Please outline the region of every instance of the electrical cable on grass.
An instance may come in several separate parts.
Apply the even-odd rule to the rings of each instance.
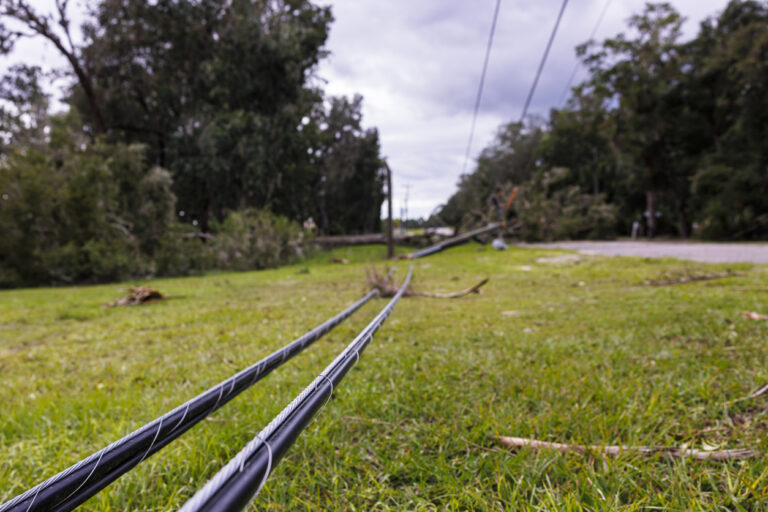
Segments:
[[[125,473],[175,439],[246,389],[312,344],[341,323],[371,299],[379,295],[378,290],[372,290],[366,295],[337,315],[266,357],[160,417],[10,500],[0,506],[0,512],[69,511],[74,509]]]
[[[260,491],[269,473],[279,462],[282,457],[319,410],[323,408],[345,375],[359,360],[360,354],[372,340],[373,336],[390,314],[409,286],[413,271],[411,264],[407,277],[397,293],[384,308],[326,368],[315,380],[311,383],[281,412],[187,502],[181,507],[180,512],[238,511],[244,509]]]

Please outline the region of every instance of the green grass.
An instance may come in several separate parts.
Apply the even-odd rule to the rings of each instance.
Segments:
[[[768,448],[768,398],[732,403],[768,380],[768,322],[742,319],[743,310],[768,313],[768,268],[748,265],[707,265],[665,260],[589,257],[557,263],[537,261],[562,252],[534,250],[494,251],[468,244],[415,262],[415,288],[431,291],[456,291],[490,275],[483,294],[452,300],[407,298],[402,301],[331,400],[274,471],[252,508],[270,510],[755,510],[768,509],[768,462],[763,458],[708,463],[629,454],[616,458],[527,450],[508,452],[493,441],[498,434],[574,443]],[[0,291],[0,502],[14,496],[271,352],[342,309],[365,292],[364,262],[383,258],[383,247],[335,250],[334,255],[351,260],[349,265],[329,264],[329,254],[277,270],[150,281],[172,299],[143,307],[105,308],[101,305],[120,296],[127,285]],[[373,301],[322,340],[87,502],[81,510],[169,510],[177,508],[317,375],[386,302]],[[662,287],[646,286],[643,281],[693,273],[720,272],[730,267],[740,276]],[[403,277],[407,264],[400,262],[398,276]]]

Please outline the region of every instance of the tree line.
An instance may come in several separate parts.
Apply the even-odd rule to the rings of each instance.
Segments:
[[[384,182],[378,131],[362,125],[362,98],[328,97],[314,71],[327,52],[325,45],[333,19],[331,9],[305,0],[100,0],[91,6],[79,42],[73,40],[68,0],[56,0],[53,13],[41,13],[27,0],[0,0],[0,53],[9,54],[20,37],[38,37],[48,42],[65,60],[68,66],[51,74],[29,64],[14,65],[0,82],[0,265],[0,285],[95,281],[159,274],[183,274],[209,268],[252,268],[279,263],[298,253],[304,225],[326,234],[379,231]],[[45,84],[64,77],[66,112],[53,113]]]
[[[599,43],[590,40],[576,49],[590,76],[573,90],[565,108],[551,110],[548,119],[527,119],[524,124],[510,123],[501,127],[494,142],[482,151],[474,171],[461,177],[457,191],[438,213],[443,221],[457,225],[488,217],[488,196],[496,189],[506,193],[516,186],[521,187],[512,212],[521,220],[522,237],[531,240],[563,238],[601,238],[630,235],[634,223],[648,236],[677,236],[724,240],[768,238],[768,104],[768,8],[765,3],[749,0],[731,0],[721,13],[702,22],[695,39],[681,42],[682,16],[668,3],[651,3],[628,20],[629,31]]]

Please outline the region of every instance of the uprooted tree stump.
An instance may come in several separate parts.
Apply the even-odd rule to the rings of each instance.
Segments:
[[[371,286],[379,291],[382,297],[386,298],[394,296],[398,290],[397,284],[393,282],[391,278],[394,268],[388,269],[385,274],[379,274],[375,266],[366,267],[366,272],[368,280]],[[459,298],[473,293],[477,294],[481,293],[480,288],[488,282],[490,278],[485,278],[478,283],[471,287],[461,291],[452,293],[435,293],[415,291],[409,286],[404,293],[404,296],[409,297],[446,298]]]
[[[109,303],[106,306],[110,307],[142,305],[153,302],[167,298],[162,293],[154,289],[147,287],[140,286],[129,288],[129,293],[124,297]]]

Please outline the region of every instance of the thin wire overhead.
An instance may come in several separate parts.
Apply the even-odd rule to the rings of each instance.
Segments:
[[[466,150],[464,163],[462,169],[462,174],[465,173],[471,150],[478,112],[480,107],[486,74],[496,26],[500,8],[501,0],[497,0],[494,12],[486,50],[485,57],[475,103],[470,133]]]
[[[525,103],[520,120],[521,124],[524,120],[534,94],[545,64],[564,12],[568,2],[568,0],[563,0],[563,2],[556,21],[540,63],[533,83]]]
[[[582,64],[581,60],[577,59],[575,66],[557,104],[558,106],[562,105],[579,70]],[[606,0],[603,8],[594,26],[588,39],[588,41],[593,40],[607,12],[612,0]]]

